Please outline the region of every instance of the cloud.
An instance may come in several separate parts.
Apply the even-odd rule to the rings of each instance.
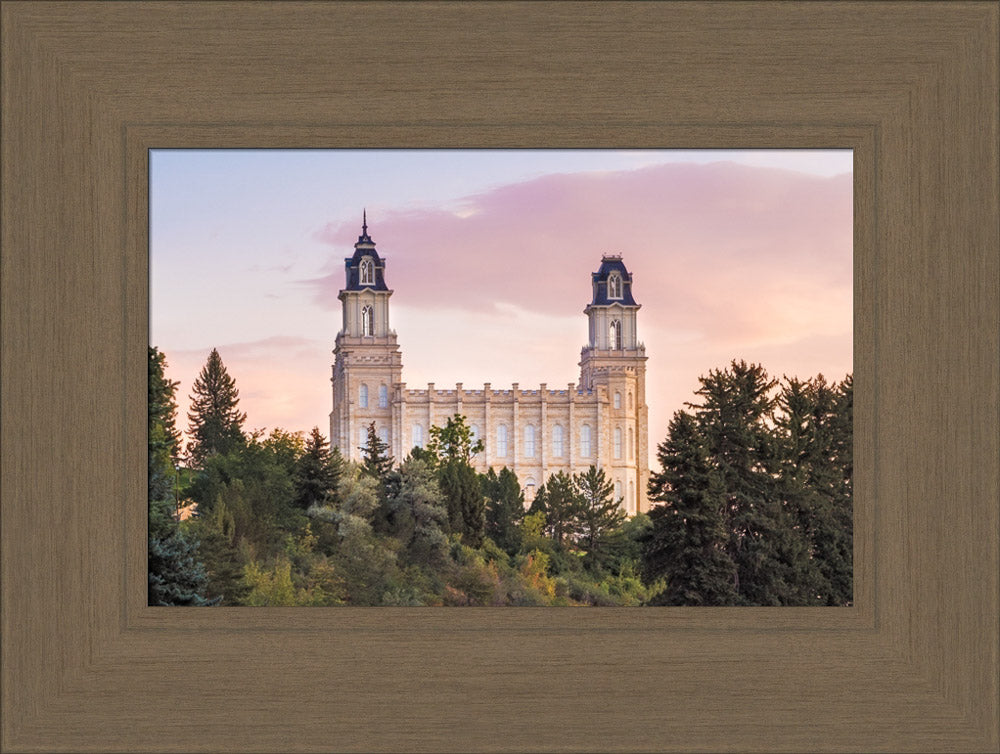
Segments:
[[[438,312],[404,339],[404,325],[398,325],[408,374],[447,383],[496,374],[493,384],[535,378],[556,383],[577,378],[575,363],[582,341],[564,349],[568,328],[551,324],[555,347],[540,353],[521,342],[545,337],[545,322],[581,313],[590,296],[590,277],[604,253],[621,253],[634,278],[634,295],[640,304],[639,329],[648,353],[651,437],[662,439],[669,417],[698,388],[697,377],[739,358],[758,361],[777,377],[784,373],[808,377],[822,371],[838,379],[851,370],[853,202],[851,174],[825,177],[787,170],[722,163],[655,165],[629,171],[550,175],[463,198],[460,213],[444,209],[409,210],[370,219],[369,230],[384,258],[395,311]],[[348,256],[359,231],[355,226],[324,227],[321,238],[339,251],[329,274],[308,283],[321,306],[339,309],[336,293],[343,284],[343,257]],[[446,332],[449,313],[454,321],[476,322],[462,331],[477,341],[455,356],[437,333]],[[524,328],[486,325],[489,318],[513,309],[535,318],[529,339]]]
[[[591,297],[590,277],[604,253],[620,253],[634,277],[634,295],[640,304],[639,333],[647,348],[651,451],[663,437],[671,414],[694,396],[699,376],[739,358],[762,363],[772,375],[812,376],[821,371],[836,381],[852,368],[853,199],[851,174],[826,177],[780,169],[723,162],[708,164],[660,164],[627,171],[549,175],[464,197],[447,207],[409,207],[369,213],[369,230],[387,264],[386,282],[394,289],[392,323],[399,332],[405,367],[403,377],[409,384],[492,381],[495,387],[545,381],[553,385],[577,380],[579,350],[587,333],[583,309]],[[329,340],[285,335],[218,346],[245,399],[249,426],[307,430],[317,423],[325,433],[331,402],[329,383],[332,345],[340,315],[329,318]],[[316,229],[311,238],[330,252],[316,277],[296,282],[316,308],[339,313],[338,291],[344,284],[343,259],[351,254],[361,228],[355,223],[331,223]],[[209,351],[168,351],[173,380],[184,370],[184,400]]]

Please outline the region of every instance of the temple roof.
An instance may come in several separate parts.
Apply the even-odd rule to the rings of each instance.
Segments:
[[[378,254],[373,239],[368,235],[366,209],[363,213],[363,221],[362,232],[355,246],[355,253],[350,257],[345,259],[346,285],[344,290],[361,290],[370,289],[382,291],[388,290],[384,278],[385,262]],[[361,262],[364,257],[372,257],[374,264],[374,284],[361,285],[360,280],[360,272]]]
[[[609,255],[602,256],[602,262],[598,271],[592,274],[593,296],[590,305],[601,306],[615,304],[620,304],[624,306],[638,306],[632,295],[632,276],[625,266],[620,255]],[[608,280],[612,273],[618,273],[622,281],[622,296],[618,298],[611,298],[608,294]]]

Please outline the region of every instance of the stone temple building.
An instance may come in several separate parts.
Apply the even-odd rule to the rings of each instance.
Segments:
[[[538,487],[554,472],[578,473],[593,465],[604,470],[628,514],[647,510],[648,446],[645,386],[645,346],[637,340],[637,305],[632,292],[632,278],[619,255],[603,255],[598,271],[591,275],[590,301],[583,310],[589,321],[589,341],[581,350],[579,382],[557,387],[522,388],[517,382],[508,389],[495,389],[490,382],[472,390],[461,383],[445,388],[430,382],[425,389],[410,389],[403,380],[401,350],[389,325],[391,291],[386,284],[386,262],[377,252],[365,221],[353,255],[345,260],[346,284],[338,294],[342,305],[342,328],[336,337],[332,370],[333,408],[330,416],[331,442],[348,459],[359,461],[371,422],[395,459],[402,460],[413,447],[426,444],[431,426],[443,426],[456,412],[465,416],[475,438],[483,440],[484,448],[472,461],[478,471],[508,467],[516,473],[529,503]]]

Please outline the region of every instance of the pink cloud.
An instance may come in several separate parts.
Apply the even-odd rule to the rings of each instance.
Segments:
[[[827,178],[780,170],[717,162],[711,165],[671,164],[630,171],[547,176],[466,198],[462,213],[439,210],[398,212],[371,218],[369,229],[387,263],[387,281],[396,291],[394,302],[413,307],[443,307],[486,312],[501,302],[548,314],[561,314],[582,309],[589,297],[589,273],[598,267],[602,253],[621,253],[635,277],[635,295],[640,304],[654,300],[667,305],[650,314],[658,326],[701,331],[707,338],[757,337],[770,326],[760,315],[770,302],[787,295],[809,300],[822,291],[851,289],[852,197],[850,175]],[[339,309],[336,293],[343,284],[343,257],[348,255],[359,231],[356,227],[327,225],[315,237],[338,248],[326,276],[308,283],[325,309]]]
[[[556,342],[548,350],[518,346],[523,333],[469,325],[483,316],[510,317],[510,305],[528,313],[585,319],[582,310],[590,299],[590,273],[597,269],[602,253],[621,253],[634,278],[634,296],[641,305],[639,331],[649,356],[647,386],[650,408],[650,451],[664,437],[671,414],[693,398],[699,376],[739,358],[762,363],[773,376],[823,374],[836,381],[852,370],[852,175],[825,178],[788,171],[717,162],[711,165],[671,164],[630,171],[546,176],[467,197],[452,211],[444,209],[397,210],[369,215],[369,230],[384,258],[405,365],[403,378],[413,386],[419,375],[443,384],[470,380],[469,372],[490,372],[495,387],[534,380],[558,384],[576,379],[580,343]],[[313,238],[333,248],[320,278],[300,282],[323,308],[333,313],[328,339],[279,337],[218,347],[240,390],[250,426],[306,431],[317,423],[325,435],[330,403],[330,351],[339,320],[337,293],[344,283],[343,258],[351,254],[360,229],[356,224],[329,224],[317,230]],[[417,336],[406,339],[400,311],[461,311],[476,317],[454,317],[455,338],[474,338],[493,364],[470,366],[472,349],[454,349],[436,336],[425,337],[443,351],[439,358]],[[180,426],[186,427],[186,397],[209,351],[167,353],[172,379],[182,379]],[[532,332],[536,342],[545,332]]]

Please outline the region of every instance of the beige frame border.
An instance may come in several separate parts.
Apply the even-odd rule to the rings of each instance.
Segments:
[[[3,4],[2,494],[2,749],[6,751],[649,750],[992,751],[1000,740],[998,685],[998,358],[1000,281],[998,211],[998,7],[994,4],[426,4]],[[541,146],[846,147],[855,148],[857,607],[844,610],[156,610],[144,606],[144,518],[147,148],[170,146]]]

